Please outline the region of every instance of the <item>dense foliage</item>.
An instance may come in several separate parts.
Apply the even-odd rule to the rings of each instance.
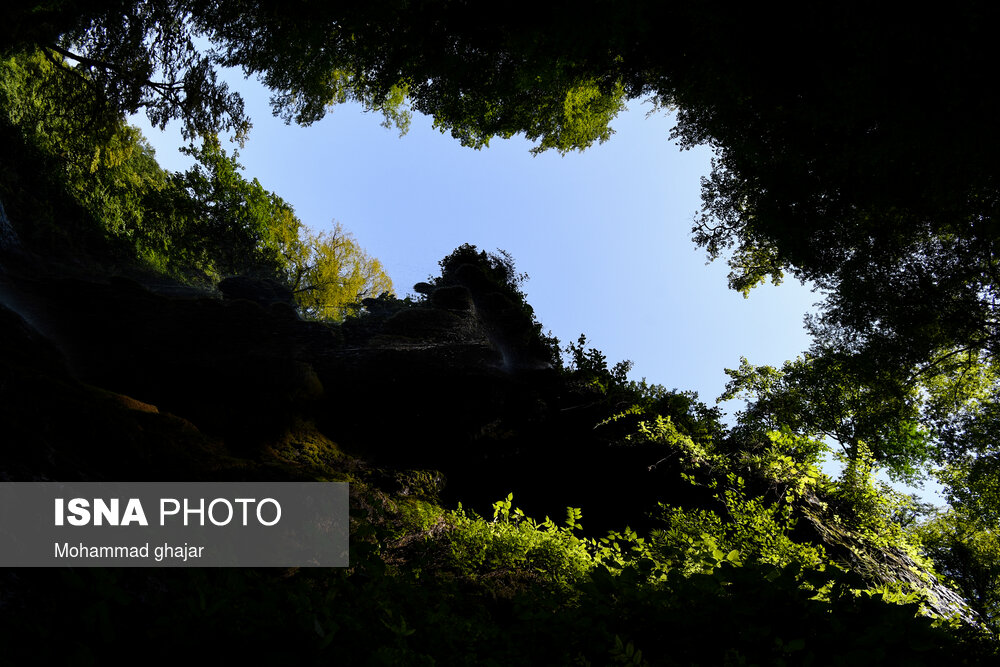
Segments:
[[[103,105],[109,120],[81,115],[75,105],[100,105],[86,81],[58,75],[59,61],[37,52],[8,58],[0,66],[0,90],[7,147],[11,155],[21,155],[35,164],[8,163],[0,187],[7,212],[18,230],[34,247],[46,246],[51,253],[81,255],[87,251],[71,236],[84,235],[102,239],[91,259],[107,259],[111,243],[117,263],[139,264],[187,282],[209,286],[228,276],[245,275],[276,280],[290,288],[303,315],[318,319],[340,320],[361,300],[394,289],[379,261],[369,256],[338,222],[331,232],[313,233],[302,224],[289,204],[254,180],[246,180],[235,157],[227,155],[215,134],[184,149],[196,162],[188,171],[169,173],[158,166],[153,151],[137,129],[110,115],[113,109]],[[48,200],[64,201],[69,210],[54,210]],[[44,182],[24,182],[32,178],[43,178]],[[66,221],[67,213],[78,221]]]
[[[928,520],[915,526],[914,531],[924,550],[933,561],[941,574],[953,582],[957,590],[962,591],[971,606],[995,631],[1000,629],[1000,541],[991,521],[974,515],[969,515],[964,508],[939,511]]]

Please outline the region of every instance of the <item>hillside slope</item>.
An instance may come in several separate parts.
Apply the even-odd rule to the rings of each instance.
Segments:
[[[338,326],[303,321],[264,287],[236,299],[144,274],[99,276],[15,250],[4,255],[0,280],[0,443],[3,481],[326,480],[352,483],[352,567],[336,571],[5,571],[1,608],[10,642],[37,659],[54,651],[47,639],[67,633],[84,663],[119,644],[192,646],[229,637],[236,653],[295,655],[320,663],[336,656],[357,664],[588,663],[627,660],[660,664],[791,661],[796,664],[877,664],[892,656],[914,665],[981,657],[973,618],[904,543],[882,541],[838,516],[851,514],[833,484],[803,469],[753,464],[736,476],[735,461],[748,462],[689,398],[660,394],[655,405],[675,410],[667,419],[628,413],[628,394],[605,367],[555,364],[508,299],[449,283],[448,271],[420,303],[372,300],[363,315]],[[526,517],[561,516],[571,507],[566,523],[534,522]],[[932,619],[955,615],[966,623],[947,629]]]

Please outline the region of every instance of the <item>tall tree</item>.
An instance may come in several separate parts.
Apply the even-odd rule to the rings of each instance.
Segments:
[[[895,476],[912,477],[928,459],[931,435],[921,422],[922,399],[918,387],[898,384],[876,376],[863,383],[856,380],[862,369],[853,368],[854,359],[814,348],[811,354],[786,363],[779,369],[769,366],[753,366],[743,359],[739,368],[726,371],[731,379],[719,401],[742,397],[748,401],[747,408],[737,415],[736,439],[744,448],[756,442],[768,443],[767,433],[787,429],[802,437],[798,442],[822,439],[837,445],[848,461],[856,461],[868,455]],[[817,453],[812,449],[799,453],[807,460]]]
[[[393,284],[381,263],[363,250],[354,237],[338,221],[330,232],[300,234],[293,243],[287,245],[286,268],[289,283],[302,314],[311,319],[341,321],[348,315],[356,312],[363,299],[377,297],[384,293],[393,294]]]

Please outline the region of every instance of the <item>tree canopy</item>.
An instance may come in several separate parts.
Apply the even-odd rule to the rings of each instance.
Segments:
[[[283,282],[294,294],[301,314],[312,319],[342,320],[361,299],[393,291],[392,282],[379,261],[367,254],[338,222],[330,232],[315,233],[302,224],[291,205],[256,180],[244,177],[236,154],[228,155],[217,135],[207,135],[183,149],[196,163],[184,172],[167,172],[157,164],[153,150],[138,130],[115,116],[115,109],[88,87],[88,79],[60,76],[61,61],[36,51],[0,60],[0,127],[6,147],[14,160],[0,176],[0,197],[16,219],[33,221],[22,229],[33,247],[47,246],[50,252],[87,253],[79,237],[89,234],[115,243],[118,262],[138,262],[187,282],[214,284],[226,276],[247,275]],[[65,103],[79,100],[85,108],[98,108],[108,124],[95,123]],[[78,210],[55,212],[50,200],[70,199]],[[31,182],[44,173],[46,183]],[[83,218],[72,223],[67,218],[73,215]]]
[[[394,291],[392,282],[381,263],[363,250],[352,234],[337,222],[330,232],[300,234],[292,244],[286,244],[288,284],[304,317],[339,322],[347,315],[355,313],[365,299],[378,297],[383,294],[392,295]]]
[[[578,150],[611,137],[610,123],[628,99],[646,98],[679,109],[674,137],[683,147],[707,143],[716,150],[715,168],[704,184],[705,209],[694,236],[713,258],[731,249],[732,286],[743,291],[788,272],[825,290],[830,321],[868,339],[887,339],[925,354],[958,345],[995,350],[993,242],[998,171],[995,165],[997,95],[979,83],[994,61],[988,32],[997,11],[990,3],[967,3],[945,15],[872,11],[850,3],[815,3],[794,18],[750,7],[723,12],[697,4],[628,2],[610,9],[599,3],[555,3],[542,10],[524,3],[483,21],[478,9],[461,2],[248,3],[241,0],[143,0],[134,2],[31,4],[9,10],[24,36],[8,38],[8,50],[32,41],[68,70],[83,73],[123,113],[146,109],[155,125],[180,117],[191,135],[249,128],[240,100],[217,79],[219,67],[236,67],[272,89],[274,112],[302,124],[318,120],[335,104],[355,100],[406,130],[408,107],[433,116],[438,127],[471,146],[486,146],[491,138],[524,133],[539,149]]]

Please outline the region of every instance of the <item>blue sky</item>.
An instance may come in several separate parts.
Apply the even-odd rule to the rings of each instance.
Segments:
[[[628,358],[635,363],[630,377],[694,392],[711,407],[726,385],[725,368],[737,368],[742,355],[754,364],[778,365],[804,351],[810,345],[802,320],[822,296],[792,279],[756,288],[747,299],[727,288],[728,267],[722,259],[706,265],[706,254],[691,241],[691,226],[700,209],[700,178],[709,173],[711,152],[705,147],[682,151],[667,138],[675,122],[666,112],[647,117],[650,105],[635,102],[611,124],[616,133],[609,141],[580,153],[530,155],[531,144],[522,138],[495,141],[479,152],[432,128],[430,118],[415,114],[410,131],[401,138],[397,130],[380,127],[381,117],[350,104],[336,107],[324,120],[309,127],[291,126],[272,116],[265,88],[231,75],[229,84],[243,94],[255,126],[244,148],[229,144],[227,151],[237,150],[246,174],[290,203],[303,222],[318,232],[340,222],[370,254],[382,261],[400,297],[412,292],[412,285],[438,273],[438,261],[464,242],[488,251],[507,250],[529,279],[524,288],[539,321],[565,344],[586,333],[590,345],[604,352],[610,364]],[[133,118],[155,148],[162,167],[183,170],[191,161],[176,150],[183,144],[177,125],[153,131],[142,116]],[[939,485],[930,483],[918,494],[943,505]],[[733,400],[722,407],[730,414],[742,404]],[[836,476],[838,465],[829,463],[826,471]]]
[[[290,202],[303,222],[319,231],[339,220],[369,253],[383,261],[400,297],[410,293],[413,284],[437,273],[439,260],[463,243],[511,252],[518,269],[531,277],[524,288],[540,322],[566,344],[582,334],[613,363],[626,358],[634,362],[633,376],[673,388],[696,391],[710,405],[726,385],[725,367],[737,367],[741,354],[756,364],[779,364],[808,347],[802,318],[819,296],[791,279],[779,287],[761,286],[746,299],[727,289],[725,262],[706,265],[706,256],[690,239],[691,225],[700,207],[699,180],[711,167],[708,149],[681,151],[667,138],[674,120],[665,113],[646,118],[647,105],[635,103],[612,124],[617,133],[605,144],[564,156],[552,152],[533,157],[525,139],[496,140],[479,152],[432,128],[430,118],[416,115],[407,135],[380,126],[381,117],[351,105],[338,106],[321,122],[306,128],[285,124],[271,115],[267,91],[257,84],[232,81],[244,95],[255,126],[239,157],[247,175]],[[176,152],[182,142],[175,126],[162,133],[135,119],[155,147],[161,164],[168,169],[183,169],[189,159]]]

